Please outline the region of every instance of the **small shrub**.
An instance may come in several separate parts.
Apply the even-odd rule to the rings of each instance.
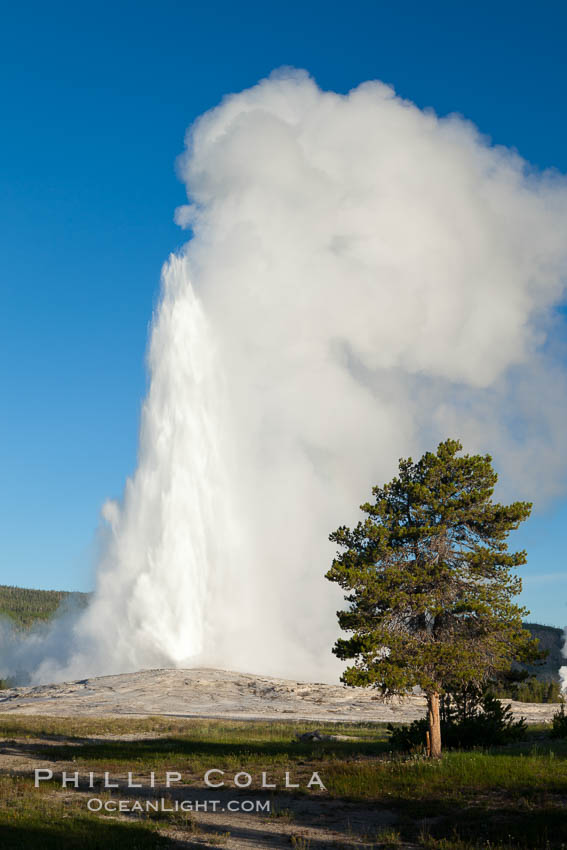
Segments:
[[[565,714],[564,701],[562,701],[559,710],[553,715],[552,722],[552,728],[550,733],[550,737],[556,739],[563,738],[567,738],[567,715]]]
[[[309,839],[302,835],[292,835],[290,838],[291,847],[295,850],[307,850],[311,847],[311,843]]]
[[[283,808],[273,807],[268,817],[271,819],[280,819],[283,821],[294,821],[294,814],[292,810],[288,808]]]
[[[394,727],[391,723],[387,726],[390,737],[390,744],[394,750],[412,753],[419,753],[425,750],[426,733],[428,729],[428,723],[426,718],[413,721],[411,724],[398,727]],[[444,739],[445,733],[444,726],[442,723],[442,738]]]
[[[378,846],[387,850],[394,850],[397,848],[402,846],[402,840],[399,832],[394,829],[387,829],[380,832],[377,836]]]
[[[505,706],[488,691],[472,706],[468,702],[465,709],[461,709],[459,703],[450,710],[446,704],[441,723],[441,733],[444,746],[448,748],[471,749],[475,747],[491,747],[525,739],[527,728],[524,718],[514,720],[510,705]],[[395,728],[389,723],[390,743],[394,749],[409,752],[422,752],[425,746],[426,732],[428,728],[427,720],[423,718],[415,721],[408,726]]]

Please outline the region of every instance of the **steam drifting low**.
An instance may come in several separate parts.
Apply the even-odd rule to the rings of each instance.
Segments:
[[[139,464],[120,504],[110,502],[102,509],[109,526],[109,543],[99,566],[95,595],[88,609],[22,641],[4,637],[3,675],[26,669],[35,683],[150,667],[201,664],[322,680],[337,677],[338,664],[331,655],[339,597],[323,578],[333,552],[328,532],[356,519],[356,506],[367,498],[371,486],[393,474],[398,456],[418,453],[446,435],[460,436],[469,451],[491,451],[513,496],[548,498],[560,493],[567,459],[564,435],[566,378],[556,340],[567,262],[567,186],[561,175],[535,173],[515,152],[493,146],[459,115],[441,119],[399,98],[381,82],[366,82],[346,96],[321,91],[307,73],[285,70],[224,101],[192,126],[179,167],[191,203],[177,210],[176,221],[193,232],[183,251],[164,266],[161,301],[154,319],[149,350],[150,389],[142,412]]]

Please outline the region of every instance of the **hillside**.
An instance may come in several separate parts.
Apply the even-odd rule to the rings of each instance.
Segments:
[[[83,606],[87,604],[89,594],[85,593],[53,590],[39,590],[12,586],[0,585],[0,617],[7,617],[19,627],[24,629],[29,628],[36,622],[49,620],[64,600],[76,602]]]
[[[563,630],[559,628],[533,623],[524,623],[524,627],[528,629],[534,637],[538,638],[540,649],[548,651],[546,659],[542,662],[534,665],[520,665],[525,669],[539,679],[552,680],[559,680],[559,668],[567,663],[565,659],[562,655],[563,637]]]

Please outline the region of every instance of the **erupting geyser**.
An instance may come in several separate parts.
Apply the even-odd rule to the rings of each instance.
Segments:
[[[565,370],[555,347],[555,306],[562,300],[566,261],[567,188],[561,176],[534,174],[517,154],[488,144],[469,123],[456,116],[440,119],[399,98],[381,83],[366,83],[346,96],[321,91],[305,73],[286,71],[222,102],[192,127],[180,166],[191,204],[177,211],[177,222],[193,231],[182,255],[167,263],[149,348],[150,389],[142,414],[138,467],[120,502],[104,506],[109,541],[99,567],[93,602],[85,612],[58,620],[46,634],[4,638],[2,675],[25,669],[36,682],[160,666],[208,664],[270,674],[329,679],[339,668],[329,651],[336,631],[337,590],[323,579],[332,554],[328,532],[355,519],[355,506],[367,498],[371,485],[391,477],[399,455],[417,454],[447,434],[460,437],[469,451],[491,451],[517,497],[549,496],[560,491],[565,471]]]

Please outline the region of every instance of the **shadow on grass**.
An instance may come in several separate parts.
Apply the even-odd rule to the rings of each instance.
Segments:
[[[39,743],[33,745],[10,742],[12,748],[36,754],[54,761],[69,761],[73,760],[135,763],[146,760],[150,761],[163,756],[172,757],[201,758],[211,760],[211,764],[217,764],[219,759],[226,758],[252,759],[256,758],[269,760],[284,757],[295,760],[305,758],[333,757],[345,759],[361,756],[371,757],[386,754],[389,750],[388,741],[362,742],[336,742],[304,743],[263,741],[255,742],[218,742],[177,738],[159,738],[130,741],[103,741],[95,743],[62,745],[56,744],[45,746]]]
[[[548,805],[535,810],[528,807],[520,811],[517,806],[486,806],[480,805],[469,808],[458,809],[449,814],[445,811],[444,815],[435,823],[428,827],[426,818],[419,833],[414,829],[408,830],[405,837],[423,840],[425,835],[434,840],[431,846],[436,847],[435,840],[442,848],[453,847],[473,848],[482,847],[504,847],[525,848],[525,850],[562,850],[567,844],[567,821],[564,808],[559,805]],[[444,841],[454,842],[447,845]]]
[[[515,742],[506,746],[492,748],[490,752],[497,754],[501,753],[513,756],[524,756],[528,755],[543,756],[547,756],[551,755],[554,757],[563,758],[567,757],[567,739],[554,739],[544,736],[537,738],[529,738],[525,741]]]
[[[67,820],[63,823],[55,821],[51,823],[10,824],[2,823],[0,827],[0,845],[3,850],[29,850],[36,848],[43,850],[95,850],[155,850],[172,846],[170,841],[142,826],[109,823],[99,820],[75,817]]]

